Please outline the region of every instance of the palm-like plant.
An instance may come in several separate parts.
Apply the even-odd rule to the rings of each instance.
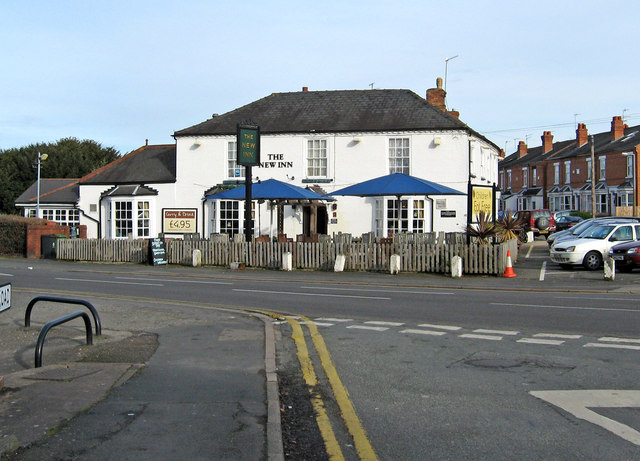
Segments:
[[[510,211],[506,211],[501,219],[497,223],[497,235],[500,241],[503,242],[513,239],[519,239],[522,234],[522,229],[525,222],[522,217],[517,217]]]
[[[497,236],[498,228],[493,222],[490,215],[480,212],[478,215],[478,223],[474,225],[467,225],[467,234],[472,237],[481,245],[487,245],[491,244],[491,239]]]

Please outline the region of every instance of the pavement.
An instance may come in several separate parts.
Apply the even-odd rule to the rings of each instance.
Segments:
[[[171,302],[148,309],[144,300],[99,299],[104,334],[94,337],[94,346],[87,346],[83,329],[62,326],[50,331],[43,354],[43,367],[34,368],[34,349],[40,328],[48,320],[34,315],[31,327],[24,327],[24,306],[39,293],[16,290],[12,294],[12,307],[0,315],[0,457],[4,460],[72,459],[77,460],[118,459],[122,460],[173,459],[284,460],[280,427],[280,405],[277,386],[275,336],[272,319],[254,313],[220,309],[189,309]],[[456,278],[434,274],[378,274],[354,272],[261,271],[261,279],[300,281],[307,283],[390,284],[397,286],[442,287],[455,288],[640,293],[640,273],[625,274],[614,281],[604,280],[602,272],[579,271],[544,278],[546,243],[537,241],[523,245],[514,268],[517,277],[467,276]],[[167,273],[236,278],[255,277],[250,270],[238,271],[216,268],[175,267],[167,267]],[[117,271],[140,271],[140,265],[118,265]],[[48,305],[47,313],[52,316],[69,310]],[[108,265],[100,265],[99,270],[110,270]],[[69,264],[48,261],[43,264]]]

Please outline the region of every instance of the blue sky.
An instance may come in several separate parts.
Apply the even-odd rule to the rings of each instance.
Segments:
[[[0,150],[69,137],[92,139],[125,153],[142,146],[147,138],[151,144],[172,143],[172,133],[275,92],[299,91],[303,86],[318,90],[387,88],[407,88],[423,96],[445,72],[445,59],[458,55],[448,63],[447,94],[448,107],[458,110],[463,121],[511,153],[520,139],[532,146],[540,145],[542,130],[551,130],[556,141],[575,137],[575,122],[586,122],[590,133],[608,131],[612,115],[623,115],[629,125],[640,125],[640,63],[638,56],[637,20],[640,16],[640,3],[617,4],[592,1],[377,1],[195,1],[129,0],[57,1],[3,0],[0,5],[0,63]]]

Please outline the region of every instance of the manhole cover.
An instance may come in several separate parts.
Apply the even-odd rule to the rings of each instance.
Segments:
[[[68,381],[78,378],[91,375],[99,372],[101,370],[92,370],[69,368],[55,368],[44,370],[31,376],[25,377],[25,379],[39,380]]]

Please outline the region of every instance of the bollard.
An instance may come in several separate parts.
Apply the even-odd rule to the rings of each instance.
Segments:
[[[607,256],[604,260],[604,280],[609,281],[614,281],[615,279],[615,260]]]
[[[336,256],[336,260],[334,266],[334,272],[342,272],[344,269],[346,258],[344,254],[339,254]]]
[[[401,261],[400,259],[400,255],[394,254],[395,255],[391,255],[390,262],[390,272],[393,276],[394,275],[398,274],[400,271],[400,265]]]
[[[202,257],[201,250],[197,249],[193,249],[192,259],[192,263],[193,267],[200,267],[202,264]]]
[[[462,258],[459,256],[453,256],[451,262],[451,274],[452,278],[458,278],[462,277]]]
[[[284,252],[283,255],[282,266],[282,270],[287,271],[291,271],[292,269],[292,253],[290,252]]]

